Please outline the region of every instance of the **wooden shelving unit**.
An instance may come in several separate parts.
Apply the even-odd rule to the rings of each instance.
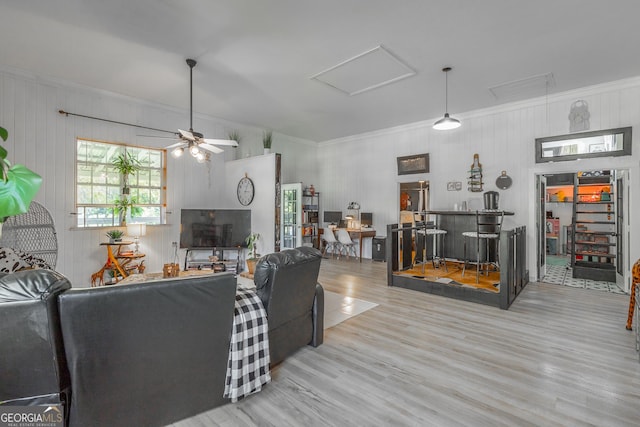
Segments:
[[[612,191],[614,178],[611,171],[599,171],[595,173],[577,174],[575,178],[574,193],[572,255],[571,263],[573,268],[573,277],[615,282],[616,278],[615,268],[617,239],[615,215],[615,199]]]
[[[312,246],[319,249],[319,226],[320,204],[320,193],[315,191],[312,195],[310,192],[303,192],[302,197],[302,244],[306,246]]]

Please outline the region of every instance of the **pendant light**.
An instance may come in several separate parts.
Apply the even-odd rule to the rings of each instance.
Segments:
[[[449,116],[448,109],[448,81],[447,74],[452,68],[450,67],[446,67],[441,70],[445,73],[445,112],[444,117],[433,124],[433,129],[440,130],[449,130],[457,128],[461,126],[461,122],[458,120]]]

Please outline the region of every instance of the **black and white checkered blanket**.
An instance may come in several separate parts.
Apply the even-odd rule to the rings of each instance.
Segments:
[[[270,362],[269,351],[268,328],[266,313],[261,301],[253,289],[246,289],[238,287],[236,294],[235,311],[225,386],[224,397],[230,398],[233,403],[244,397],[261,390],[263,386],[271,381],[269,366]]]

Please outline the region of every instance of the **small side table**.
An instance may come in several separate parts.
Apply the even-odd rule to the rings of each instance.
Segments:
[[[132,270],[136,269],[139,264],[131,265],[134,260],[144,259],[145,255],[140,253],[122,253],[122,247],[125,246],[132,245],[134,242],[126,241],[121,242],[105,243],[100,243],[100,246],[107,246],[107,259],[103,267],[91,276],[91,285],[92,287],[104,285],[104,273],[108,270],[114,270],[114,279],[117,284],[119,277],[126,278]],[[116,247],[115,254],[112,247]]]

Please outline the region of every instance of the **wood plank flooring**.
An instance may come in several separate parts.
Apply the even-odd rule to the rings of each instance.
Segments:
[[[325,343],[317,349],[306,347],[272,370],[273,381],[263,391],[236,404],[229,404],[175,424],[176,427],[226,426],[439,426],[459,425],[480,426],[635,426],[640,425],[640,365],[635,348],[635,332],[625,330],[628,296],[542,283],[530,283],[508,311],[482,305],[386,286],[386,264],[367,261],[327,260],[322,263],[320,281],[327,290],[377,303],[377,307],[325,331]]]

